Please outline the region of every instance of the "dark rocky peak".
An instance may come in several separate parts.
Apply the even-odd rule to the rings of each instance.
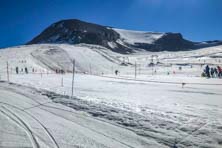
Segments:
[[[91,23],[84,22],[76,19],[72,19],[68,20],[63,20],[55,23],[50,26],[39,35],[29,42],[27,43],[29,44],[44,43],[63,43],[76,44],[81,43],[92,44],[101,45],[107,47],[108,47],[107,41],[108,42],[114,41],[119,38],[119,34],[114,31],[111,29],[107,29],[107,27]]]

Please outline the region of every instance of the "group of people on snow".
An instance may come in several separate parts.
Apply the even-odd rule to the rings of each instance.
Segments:
[[[16,74],[20,74],[18,73],[21,72],[23,73],[23,69],[24,71],[27,75],[28,73],[28,68],[26,66],[24,69],[22,67],[19,71],[19,67],[16,67],[15,72],[16,70]]]
[[[27,67],[23,68],[17,66],[15,69],[16,74],[23,73],[24,73],[28,74],[29,72]],[[55,72],[57,74],[63,74],[66,72],[64,70],[60,69],[56,69]],[[32,73],[36,73],[37,71],[38,70],[33,68],[31,69]],[[42,73],[42,70],[41,71]]]
[[[64,74],[66,72],[62,69],[57,69],[55,70],[56,74]]]
[[[203,77],[212,78],[217,78],[215,77],[222,78],[222,69],[220,66],[212,67],[208,66],[210,65],[206,65],[206,66],[203,73],[202,74]]]

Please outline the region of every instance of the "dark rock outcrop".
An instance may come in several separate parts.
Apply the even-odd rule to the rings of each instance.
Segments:
[[[108,29],[100,25],[93,24],[91,23],[83,22],[79,20],[74,19],[72,20],[66,20],[60,21],[52,25],[45,30],[31,41],[27,44],[46,43],[63,43],[76,44],[81,43],[92,44],[101,45],[107,47],[107,42],[116,40],[119,38],[119,34],[112,30],[113,29]]]

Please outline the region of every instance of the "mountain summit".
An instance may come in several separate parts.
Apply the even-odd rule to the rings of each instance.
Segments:
[[[81,43],[99,45],[107,48],[119,53],[130,53],[138,51],[180,51],[201,48],[205,47],[214,46],[222,43],[222,42],[218,41],[210,42],[200,42],[200,43],[189,41],[183,38],[180,33],[167,33],[151,32],[135,31],[119,29],[114,28],[100,25],[86,22],[80,20],[74,19],[67,20],[63,20],[55,23],[51,25],[36,37],[26,44],[54,43],[58,43],[77,44]]]

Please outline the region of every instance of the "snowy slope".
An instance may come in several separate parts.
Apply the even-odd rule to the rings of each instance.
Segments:
[[[20,86],[12,84],[2,83],[1,81],[0,86],[0,124],[1,122],[0,131],[0,147],[18,147],[49,148],[73,148],[77,147],[90,148],[105,148],[110,147],[123,148],[136,147],[140,148],[153,147],[160,147],[160,144],[152,140],[147,139],[138,135],[131,131],[116,125],[91,117],[88,115],[65,106],[58,103],[54,103],[51,99],[41,94],[47,94],[47,92],[37,90],[32,88]]]
[[[80,44],[75,46],[71,45],[61,44],[42,44],[38,45],[30,45],[8,48],[0,50],[0,55],[1,71],[6,73],[6,63],[9,62],[10,71],[14,71],[15,67],[25,68],[26,66],[31,72],[33,68],[39,71],[36,72],[44,72],[48,71],[51,72],[57,69],[62,69],[66,71],[72,71],[72,60],[75,59],[76,63],[76,70],[80,72],[90,72],[90,70],[93,66],[94,73],[98,73],[110,71],[107,67],[118,65],[121,61],[115,56],[119,54],[117,54],[112,52],[105,48],[98,46]]]
[[[10,71],[14,70],[16,66],[24,68],[25,67],[29,68],[30,70],[34,67],[37,69],[45,70],[46,68],[46,67],[34,59],[31,53],[39,47],[37,46],[19,46],[17,47],[8,48],[2,49],[0,51],[0,60],[1,66],[0,71],[1,73],[5,73],[7,69],[7,61],[9,64],[9,69]]]
[[[149,76],[139,77],[137,81],[133,79],[129,80],[114,76],[112,77],[105,77],[77,74],[75,77],[75,83],[74,94],[77,98],[71,99],[66,96],[59,96],[64,94],[69,96],[71,93],[71,82],[72,74],[60,75],[56,74],[40,76],[31,74],[27,75],[12,75],[12,81],[24,85],[46,90],[50,91],[53,93],[42,92],[58,104],[60,103],[76,110],[81,111],[90,115],[97,119],[116,125],[133,132],[149,141],[148,143],[144,143],[144,147],[158,147],[162,148],[167,147],[172,147],[175,141],[178,141],[178,146],[182,148],[202,147],[206,146],[212,148],[221,148],[222,124],[222,114],[221,110],[222,104],[221,99],[222,83],[222,79],[208,79],[174,75],[176,76]],[[129,145],[133,147],[140,147],[140,145],[135,145],[132,141]],[[184,88],[180,87],[182,82],[186,83]],[[61,79],[65,80],[63,86],[61,86]],[[159,146],[152,145],[154,140]],[[113,131],[108,131],[109,135],[113,135]],[[171,82],[169,83],[158,83],[158,81],[163,82]],[[118,140],[125,140],[124,136]],[[59,93],[54,95],[54,92]],[[155,82],[148,82],[150,81],[157,81]],[[88,123],[81,123],[88,125]],[[68,114],[62,114],[68,116]]]
[[[115,69],[119,70],[121,75],[130,74],[134,74],[135,68],[135,61],[138,66],[138,73],[143,74],[151,74],[154,68],[158,74],[165,74],[168,72],[172,73],[173,71],[177,73],[199,76],[203,70],[203,66],[206,64],[215,65],[222,65],[222,46],[218,46],[205,48],[197,50],[190,51],[170,52],[138,52],[134,54],[118,54],[106,48],[100,46],[94,45],[80,44],[76,45],[60,44],[40,44],[38,45],[29,45],[3,49],[0,50],[0,71],[4,76],[6,73],[7,64],[7,60],[9,64],[9,71],[15,74],[15,67],[23,68],[27,67],[30,72],[34,68],[36,73],[40,73],[53,72],[57,69],[63,69],[64,71],[71,72],[72,70],[72,60],[75,59],[76,61],[76,72],[83,72],[95,74],[113,74]],[[152,60],[152,58],[154,63],[160,62],[154,67],[150,67],[148,66]],[[183,70],[179,72],[178,68],[183,64]],[[193,68],[189,68],[192,64]]]
[[[40,44],[2,49],[0,52],[0,60],[1,80],[7,80],[6,67],[6,62],[9,61],[10,81],[27,86],[26,87],[9,85],[0,83],[0,102],[7,103],[18,107],[23,110],[32,107],[26,111],[36,117],[49,131],[62,148],[64,143],[72,146],[75,145],[89,147],[151,147],[171,147],[177,139],[179,147],[208,147],[217,148],[221,147],[221,136],[222,131],[221,110],[221,92],[222,80],[217,78],[209,79],[201,78],[200,75],[204,67],[200,66],[208,64],[214,67],[218,65],[222,65],[222,46],[217,46],[190,51],[176,52],[140,52],[133,54],[117,54],[103,47],[95,45],[78,44],[74,46],[65,44]],[[35,134],[37,141],[43,147],[46,145],[51,146],[55,143],[40,124],[34,119],[25,113],[7,105],[0,105],[0,121],[5,125],[0,128],[4,133],[0,135],[0,139],[4,147],[8,141],[12,147],[17,141],[21,141],[18,146],[30,147],[32,136],[27,128],[23,131],[18,127],[25,126],[11,113],[16,113],[28,126]],[[61,75],[57,74],[45,74],[41,76],[35,73],[41,72],[44,73],[47,71],[51,73],[53,69],[61,68],[69,71],[72,67],[71,60],[76,59],[76,65],[77,71],[99,74],[105,72],[103,76],[97,76],[81,74],[75,74],[74,94],[76,98],[72,99],[68,97],[71,93],[72,74]],[[34,73],[16,75],[14,69],[17,66],[22,67],[34,68],[38,71]],[[53,101],[51,107],[39,107],[40,104],[51,102],[50,97]],[[153,63],[159,63],[152,67],[148,66],[152,58],[154,54]],[[121,72],[117,77],[113,75],[116,68]],[[135,62],[137,65],[137,74],[136,81],[134,76],[135,70]],[[74,109],[75,114],[68,114],[64,109],[69,111]],[[124,66],[120,66],[122,62],[129,63]],[[14,133],[18,133],[24,137],[22,138]],[[182,89],[182,83],[187,84]],[[29,87],[35,87],[38,90],[34,90]],[[37,98],[39,102],[32,101]],[[41,139],[47,138],[47,142]],[[55,106],[57,109],[50,108]],[[79,111],[83,113],[80,116]],[[178,69],[182,66],[182,70]],[[4,138],[9,135],[9,138]]]
[[[118,29],[114,28],[112,29],[116,31],[116,32],[120,34],[120,39],[124,42],[129,44],[133,44],[134,45],[136,43],[145,43],[150,44],[155,43],[153,42],[160,38],[164,35],[164,33],[152,32],[135,31],[130,30]]]

